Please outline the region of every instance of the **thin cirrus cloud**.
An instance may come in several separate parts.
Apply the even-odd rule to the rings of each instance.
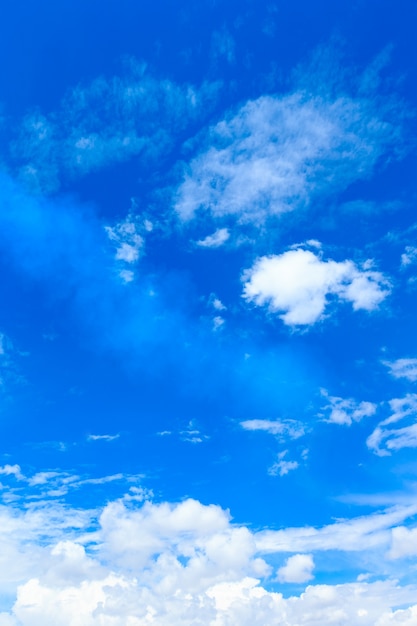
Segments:
[[[389,456],[394,452],[406,448],[417,448],[417,394],[409,394],[402,398],[395,398],[388,402],[392,413],[389,417],[379,423],[371,434],[367,439],[367,445],[369,449],[379,456]],[[400,422],[403,424],[399,429],[390,425]]]
[[[262,431],[281,438],[285,438],[296,439],[304,435],[305,431],[304,425],[300,422],[295,420],[277,420],[255,419],[241,421],[240,424],[244,430],[251,431]]]
[[[46,192],[55,191],[62,181],[83,175],[115,163],[126,161],[141,154],[149,161],[169,151],[177,133],[181,133],[191,121],[205,116],[211,107],[210,103],[217,98],[218,85],[204,84],[198,89],[188,85],[180,85],[168,80],[158,80],[147,73],[145,65],[132,59],[124,73],[118,76],[97,78],[89,84],[71,89],[64,98],[58,111],[47,115],[39,112],[29,114],[22,122],[19,136],[12,142],[11,151],[19,177],[31,187]]]
[[[244,272],[242,279],[244,284],[243,298],[248,302],[267,307],[271,313],[277,313],[282,321],[289,326],[305,326],[314,324],[323,317],[330,298],[351,303],[354,310],[373,311],[390,294],[390,283],[383,274],[369,268],[371,264],[368,260],[361,268],[350,260],[338,262],[333,260],[323,260],[319,254],[314,254],[311,250],[300,249],[290,250],[280,255],[265,256],[257,259],[252,267]]]
[[[269,217],[308,206],[313,198],[342,190],[354,181],[368,177],[380,157],[393,146],[398,137],[398,129],[384,118],[372,101],[347,96],[330,98],[300,91],[284,96],[264,96],[250,101],[208,131],[207,146],[185,168],[183,180],[178,189],[175,200],[175,210],[183,221],[191,220],[200,209],[217,218],[233,215],[240,221],[261,224]]]

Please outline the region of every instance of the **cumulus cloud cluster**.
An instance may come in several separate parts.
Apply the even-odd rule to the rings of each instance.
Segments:
[[[218,506],[204,505],[191,498],[175,504],[166,502],[134,504],[126,498],[109,503],[99,511],[74,509],[55,502],[32,504],[24,510],[4,506],[0,507],[0,558],[1,566],[0,587],[3,598],[10,598],[10,607],[6,608],[4,599],[0,620],[1,626],[141,626],[149,624],[165,626],[195,625],[228,626],[247,626],[279,623],[305,626],[332,625],[336,616],[341,626],[385,626],[389,624],[411,624],[417,607],[403,608],[415,601],[417,588],[402,586],[393,580],[369,582],[357,581],[336,585],[324,584],[301,587],[299,594],[285,597],[281,591],[272,591],[265,582],[270,578],[284,585],[290,583],[302,585],[312,579],[315,562],[312,552],[319,550],[367,550],[371,547],[391,548],[390,559],[410,555],[404,549],[404,526],[395,526],[416,512],[416,507],[403,507],[381,514],[334,524],[320,529],[305,528],[255,532],[232,522],[229,514]],[[290,554],[275,573],[264,557],[271,552],[282,552]]]
[[[244,299],[259,306],[266,306],[272,313],[278,313],[283,322],[288,326],[311,325],[321,319],[331,298],[351,303],[354,310],[372,311],[386,298],[390,291],[389,282],[381,273],[371,269],[368,261],[362,268],[350,260],[338,262],[333,260],[323,260],[320,255],[305,249],[299,248],[287,251],[280,255],[263,256],[257,259],[252,267],[244,272],[243,277],[244,288],[243,293]]]

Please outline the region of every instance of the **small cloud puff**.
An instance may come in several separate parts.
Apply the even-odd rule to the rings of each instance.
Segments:
[[[302,554],[297,554],[288,558],[284,566],[280,567],[277,573],[277,578],[279,582],[286,583],[305,583],[313,578],[314,561],[312,555]]]
[[[350,426],[354,422],[358,422],[364,418],[374,415],[378,406],[373,403],[365,401],[357,402],[351,398],[345,399],[328,395],[327,391],[323,389],[321,394],[330,402],[322,409],[328,413],[328,417],[324,418],[324,421],[337,424]]]
[[[288,449],[278,454],[278,461],[273,464],[268,470],[268,474],[271,476],[279,475],[281,477],[286,475],[293,470],[298,469],[299,465],[298,461],[288,461],[283,458],[288,454]]]
[[[105,226],[105,230],[109,238],[114,244],[116,248],[115,259],[130,264],[137,262],[144,242],[142,237],[138,232],[138,228],[136,220],[134,216],[128,215],[125,220],[118,223],[114,227]]]
[[[263,256],[257,259],[252,267],[244,272],[242,280],[244,284],[243,297],[247,302],[252,302],[258,306],[267,306],[271,312],[278,313],[284,324],[291,326],[312,325],[322,318],[331,296],[340,300],[351,302],[354,310],[374,310],[390,293],[390,282],[379,272],[369,269],[369,262],[360,268],[351,259],[340,262],[332,260],[323,260],[319,254],[314,254],[311,250],[300,249],[290,250],[280,255]]]
[[[417,247],[411,246],[406,246],[405,251],[401,256],[401,267],[404,268],[408,267],[408,266],[416,263],[417,261]]]

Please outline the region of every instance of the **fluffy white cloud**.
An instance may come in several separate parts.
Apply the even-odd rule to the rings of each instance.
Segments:
[[[389,403],[392,413],[389,417],[379,423],[367,440],[368,447],[379,456],[388,456],[394,451],[404,448],[412,448],[417,447],[417,394],[408,394],[403,398],[392,399]],[[406,419],[407,425],[400,428],[392,428],[390,425]]]
[[[345,399],[328,395],[327,390],[322,390],[322,395],[324,395],[329,403],[322,409],[328,413],[328,417],[325,418],[325,421],[343,425],[350,425],[354,422],[358,422],[364,418],[374,415],[378,405],[366,401],[356,402],[353,398]]]
[[[350,302],[355,310],[363,309],[369,311],[375,309],[389,293],[389,284],[386,278],[379,272],[368,269],[369,262],[361,269],[352,260],[338,262],[331,260],[326,261],[312,251],[299,248],[294,250],[290,250],[280,255],[265,256],[257,259],[251,269],[244,271],[243,278],[244,285],[243,296],[246,301],[254,303],[259,306],[266,306],[271,312],[278,313],[285,324],[292,326],[314,324],[322,317],[330,297]]]
[[[312,555],[301,554],[297,554],[287,558],[285,565],[280,568],[277,573],[277,577],[280,582],[289,583],[301,583],[309,581],[313,578],[314,561]]]
[[[278,572],[278,580],[302,584],[311,577],[314,564],[312,552],[316,549],[365,550],[378,545],[384,549],[389,546],[391,528],[417,512],[416,507],[399,507],[381,514],[333,524],[321,529],[294,529],[255,532],[231,522],[230,515],[219,507],[188,499],[176,504],[147,502],[137,505],[128,500],[111,502],[100,511],[80,511],[51,501],[24,509],[0,506],[0,593],[15,599],[0,614],[0,626],[142,626],[153,624],[160,626],[248,626],[281,623],[291,626],[330,626],[336,623],[345,626],[379,626],[412,622],[416,607],[404,608],[416,601],[416,586],[405,587],[392,580],[308,586],[301,594],[285,598],[279,591],[271,591],[260,580],[271,575],[272,570],[262,557],[263,553],[285,551],[291,554]]]
[[[210,129],[207,140],[208,148],[191,161],[177,194],[176,209],[181,219],[190,220],[199,209],[206,210],[216,217],[233,214],[242,221],[261,223],[268,217],[308,205],[315,196],[343,189],[353,181],[368,176],[381,154],[392,144],[397,134],[389,123],[379,119],[371,101],[341,97],[332,100],[302,92],[282,96],[265,96],[248,102],[234,114]]]
[[[392,362],[388,361],[382,361],[384,365],[388,367],[391,375],[395,378],[405,378],[414,383],[417,379],[417,358],[402,358]]]

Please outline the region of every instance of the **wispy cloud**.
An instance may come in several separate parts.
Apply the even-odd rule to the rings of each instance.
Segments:
[[[408,394],[403,398],[397,398],[390,401],[389,404],[392,414],[387,418],[379,423],[367,440],[368,447],[376,454],[380,456],[389,456],[392,452],[405,448],[413,448],[417,447],[417,394]],[[400,428],[392,428],[391,425],[403,420],[407,420],[407,425]]]
[[[279,255],[264,256],[257,259],[252,267],[244,272],[242,279],[244,284],[243,296],[246,301],[254,303],[258,306],[266,306],[270,312],[277,313],[285,324],[291,326],[314,324],[322,318],[331,297],[352,303],[353,309],[370,311],[378,307],[390,292],[390,283],[384,275],[370,268],[372,264],[368,261],[360,267],[350,260],[338,262],[333,260],[323,260],[322,256],[309,250],[298,248]]]
[[[309,205],[312,199],[342,190],[354,181],[368,177],[380,157],[400,140],[396,122],[391,123],[371,98],[340,96],[329,97],[302,90],[283,96],[264,96],[248,102],[209,130],[204,147],[185,169],[183,181],[178,189],[174,208],[182,220],[191,220],[199,210],[206,211],[216,218],[232,215],[239,221],[261,224],[268,218]]]
[[[230,231],[226,228],[217,229],[213,234],[207,236],[203,239],[197,241],[197,245],[201,247],[210,248],[217,248],[221,246],[228,240],[230,236]]]
[[[55,113],[44,115],[40,112],[28,115],[23,122],[19,138],[13,143],[12,150],[21,178],[33,188],[48,191],[56,189],[62,181],[140,155],[149,162],[169,150],[177,134],[193,120],[207,113],[217,90],[216,86],[207,84],[198,89],[188,85],[180,86],[168,80],[158,80],[148,74],[145,65],[131,60],[124,74],[110,78],[98,78],[89,85],[76,87],[69,92]]]
[[[120,434],[111,435],[107,434],[103,434],[99,435],[95,434],[89,434],[87,438],[88,441],[101,441],[110,442],[115,440],[119,438]]]
[[[382,361],[383,364],[388,367],[391,375],[395,378],[404,378],[414,383],[417,379],[417,358],[401,358],[394,361]]]
[[[369,417],[375,414],[377,408],[377,404],[366,401],[358,402],[351,398],[344,398],[332,396],[329,395],[326,390],[322,390],[322,394],[329,403],[321,409],[326,412],[327,417],[323,418],[326,422],[350,426],[354,422],[359,422],[365,417]]]
[[[240,424],[242,428],[249,431],[262,431],[283,439],[287,438],[296,439],[304,435],[305,431],[304,425],[300,422],[296,420],[277,420],[255,419],[241,421]]]
[[[271,465],[268,469],[268,473],[270,476],[274,476],[278,475],[282,477],[286,475],[291,471],[298,469],[299,465],[298,461],[291,461],[284,459],[288,452],[288,450],[284,450],[278,454],[278,460]]]

